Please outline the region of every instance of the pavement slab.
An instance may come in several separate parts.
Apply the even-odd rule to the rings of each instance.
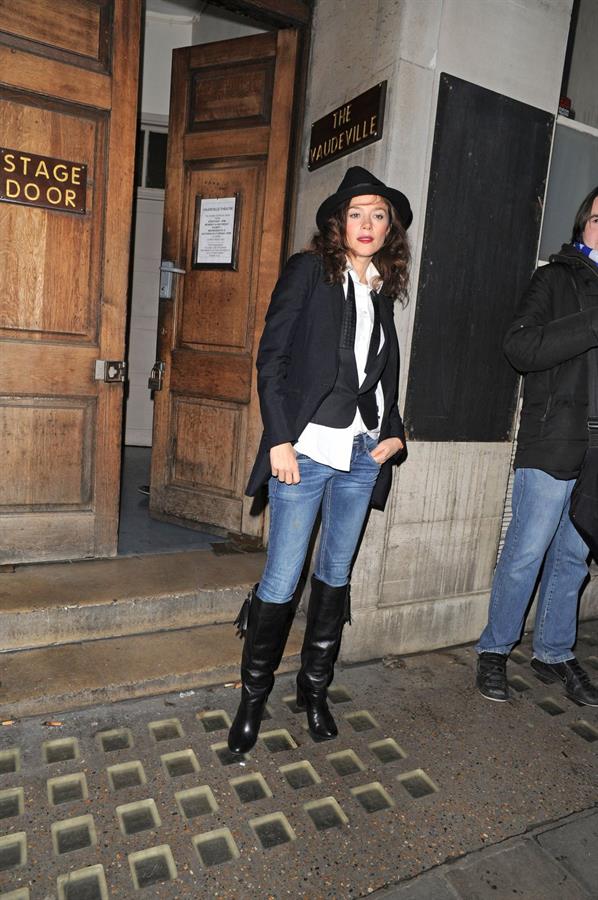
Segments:
[[[592,897],[574,872],[575,865],[593,877],[573,850],[575,836],[562,819],[594,808],[598,795],[598,742],[590,738],[598,726],[598,709],[581,708],[566,700],[557,687],[541,685],[529,668],[530,648],[526,641],[508,671],[528,685],[505,704],[488,704],[474,688],[474,649],[460,648],[339,668],[331,692],[331,705],[339,726],[339,737],[332,742],[314,743],[305,727],[305,715],[295,708],[292,675],[278,677],[257,746],[246,759],[230,758],[225,748],[226,732],[240,696],[234,686],[216,686],[24,719],[0,728],[0,897],[22,890],[23,900],[154,897],[165,898],[358,898],[386,888],[404,900],[440,900],[492,896],[493,900],[516,897],[551,900],[553,895],[532,894],[524,878],[549,873],[551,889],[564,885],[558,900]],[[582,663],[597,655],[598,624],[585,622],[577,653]],[[562,853],[529,834],[559,824]]]
[[[499,848],[495,852],[482,854],[468,864],[458,868],[454,866],[447,874],[447,879],[457,890],[459,896],[471,900],[494,900],[498,896],[512,896],[522,900],[588,900],[588,895],[571,876],[538,847],[530,841],[523,841],[506,848]]]
[[[598,897],[598,811],[590,816],[580,818],[556,828],[551,829],[539,835],[537,839],[540,846],[548,852],[591,893]]]

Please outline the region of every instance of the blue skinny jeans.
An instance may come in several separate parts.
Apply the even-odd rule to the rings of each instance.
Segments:
[[[571,522],[569,515],[570,496],[575,481],[557,479],[538,469],[520,468],[515,471],[512,506],[513,517],[506,534],[505,542],[495,573],[491,593],[488,623],[476,647],[477,653],[488,652],[508,654],[521,637],[526,611],[543,562],[533,640],[533,656],[547,663],[558,663],[573,658],[573,647],[576,639],[578,602],[580,590],[588,573],[587,560],[589,549]]]
[[[298,484],[288,485],[271,476],[269,483],[270,520],[269,539],[266,565],[258,589],[259,598],[264,602],[285,603],[293,598],[304,564],[311,536],[320,507],[322,511],[320,544],[314,573],[318,579],[333,587],[344,586],[349,580],[352,562],[368,508],[371,495],[381,467],[370,454],[378,442],[365,434],[356,437],[353,443],[350,471],[346,472],[321,464],[302,454],[297,455],[301,479]]]

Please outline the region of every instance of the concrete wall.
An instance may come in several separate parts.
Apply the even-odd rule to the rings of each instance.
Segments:
[[[316,4],[304,130],[303,162],[298,185],[299,204],[294,229],[294,248],[303,246],[313,230],[315,210],[323,198],[335,190],[349,164],[362,164],[387,182],[406,191],[415,212],[409,234],[413,252],[412,300],[405,310],[395,310],[403,361],[400,385],[401,402],[405,394],[439,79],[443,71],[546,110],[556,112],[573,0],[370,0],[365,4],[350,0],[319,0]],[[499,538],[511,453],[510,443],[421,443],[411,443],[409,459],[399,472],[385,513],[373,512],[353,576],[353,628],[347,628],[341,653],[345,659],[360,659],[466,642],[477,638],[485,622],[488,596]],[[310,123],[382,79],[389,80],[383,140],[310,174],[306,167]]]
[[[598,128],[598,92],[596,87],[598,83],[598,3],[594,0],[581,0],[568,85],[568,95],[572,100],[572,106],[575,112],[577,121]]]

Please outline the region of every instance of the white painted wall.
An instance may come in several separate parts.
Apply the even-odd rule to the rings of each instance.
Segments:
[[[237,19],[232,13],[228,13],[224,10],[218,10],[212,7],[207,7],[196,19],[194,24],[193,39],[194,44],[207,43],[247,36],[264,32],[263,28],[257,27],[242,19]]]
[[[439,77],[443,71],[549,111],[556,112],[573,0],[368,0],[316,0],[303,143],[303,163],[298,183],[298,206],[293,235],[296,250],[305,245],[313,230],[315,210],[323,198],[335,191],[348,165],[360,164],[409,195],[415,218],[409,232],[413,253],[412,299],[406,310],[396,309],[397,330],[402,351],[401,402],[405,393],[429,175]],[[358,659],[464,642],[477,638],[484,624],[508,477],[511,444],[411,442],[409,460],[399,469],[386,512],[373,512],[353,576],[354,627],[346,629],[342,652],[344,659]],[[306,167],[311,122],[383,79],[389,80],[383,140],[309,174]]]
[[[128,360],[128,391],[126,407],[125,443],[130,446],[152,446],[153,403],[148,386],[148,378],[155,359],[158,318],[158,294],[164,208],[163,192],[147,191],[138,193],[136,208],[134,243],[135,249],[132,275],[130,329]]]
[[[147,10],[146,15],[142,77],[141,115],[150,114],[169,115],[172,51],[177,48],[191,45],[193,41],[194,15],[171,15]]]

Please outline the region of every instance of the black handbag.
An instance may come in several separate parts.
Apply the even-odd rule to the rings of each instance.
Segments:
[[[588,445],[581,469],[576,481],[571,495],[569,515],[577,530],[587,544],[594,559],[598,562],[598,351],[592,350],[587,352],[588,370]]]

